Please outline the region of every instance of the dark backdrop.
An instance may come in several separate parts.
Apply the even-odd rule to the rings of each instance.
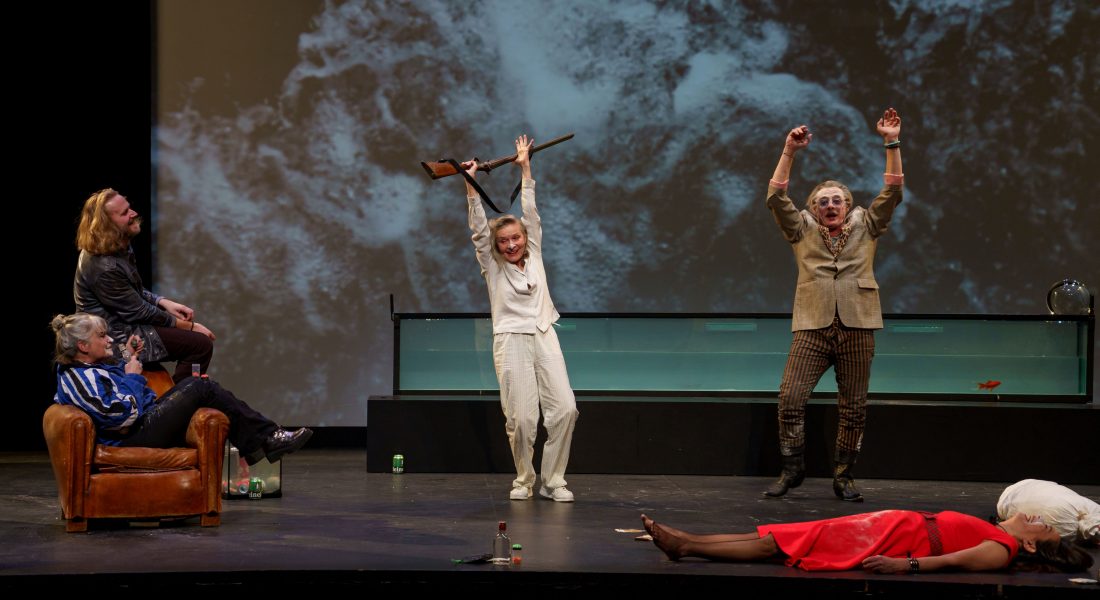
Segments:
[[[1,442],[6,449],[42,449],[41,416],[51,399],[55,384],[49,361],[53,346],[47,323],[54,314],[72,312],[72,277],[77,253],[74,246],[75,227],[81,199],[106,186],[126,191],[129,200],[141,214],[148,214],[152,182],[150,158],[151,118],[151,10],[145,2],[81,2],[61,6],[28,2],[20,11],[27,16],[11,24],[8,56],[16,74],[5,83],[9,99],[7,155],[15,160],[5,169],[9,182],[9,217],[14,227],[8,235],[26,250],[13,249],[9,258],[18,273],[5,285],[10,322],[15,325],[10,376],[19,392],[6,400],[17,407]],[[150,234],[135,239],[139,256],[149,257]],[[151,281],[150,260],[142,260],[143,277]]]

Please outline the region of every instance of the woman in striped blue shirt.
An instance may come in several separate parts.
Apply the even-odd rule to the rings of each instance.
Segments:
[[[132,335],[125,347],[134,349],[121,365],[115,357],[106,321],[101,317],[85,313],[77,313],[69,316],[56,315],[50,323],[56,337],[57,390],[54,402],[76,406],[89,415],[96,427],[98,443],[114,446],[133,446],[165,448],[182,446],[191,417],[199,407],[209,407],[222,411],[230,420],[229,440],[237,447],[250,465],[266,457],[271,463],[302,447],[313,433],[308,427],[292,431],[283,429],[207,377],[187,377],[158,398],[153,390],[146,385],[142,364],[138,358],[144,342]]]

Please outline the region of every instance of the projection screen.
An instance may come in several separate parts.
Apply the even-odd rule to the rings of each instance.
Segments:
[[[887,106],[901,113],[906,196],[879,248],[876,269],[886,313],[1043,314],[1049,285],[1067,276],[1082,279],[1096,292],[1099,255],[1096,165],[1098,128],[1096,5],[1071,1],[715,2],[457,2],[433,1],[163,0],[156,5],[155,288],[190,305],[218,337],[212,375],[283,424],[366,426],[365,398],[391,390],[392,338],[388,296],[402,312],[488,312],[488,300],[466,227],[465,190],[459,177],[430,181],[418,161],[508,155],[519,132],[541,141],[574,131],[575,139],[534,156],[549,285],[561,312],[790,312],[795,278],[794,260],[764,204],[766,186],[789,128],[806,123],[815,137],[794,167],[790,192],[800,203],[818,180],[839,178],[865,206],[881,187],[885,156],[873,123]],[[484,178],[489,193],[504,201],[519,177],[510,165]]]

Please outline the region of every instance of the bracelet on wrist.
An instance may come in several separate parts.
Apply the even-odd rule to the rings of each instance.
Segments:
[[[890,142],[884,142],[884,148],[889,149],[900,148],[901,144],[900,139],[895,140]]]
[[[909,572],[914,573],[919,572],[920,566],[918,559],[910,557],[908,558],[909,566]]]

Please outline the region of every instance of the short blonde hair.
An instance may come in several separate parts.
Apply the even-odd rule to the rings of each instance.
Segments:
[[[499,256],[500,254],[497,246],[496,239],[497,234],[500,229],[511,224],[518,224],[523,234],[526,243],[528,235],[525,224],[514,216],[509,214],[506,214],[498,218],[494,219],[489,222],[489,226],[492,238],[492,252]],[[529,248],[525,245],[523,257],[525,259],[530,256]]]

